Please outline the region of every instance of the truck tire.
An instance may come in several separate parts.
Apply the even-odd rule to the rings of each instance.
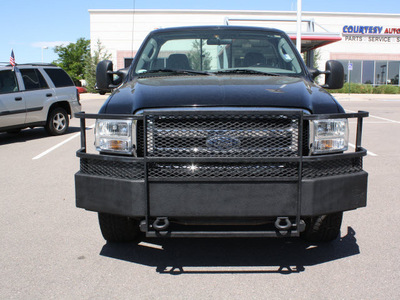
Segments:
[[[138,221],[134,219],[128,217],[115,215],[104,213],[98,213],[99,223],[102,234],[105,240],[109,242],[130,242],[134,241],[138,238],[139,232],[139,228]]]
[[[340,232],[341,223],[342,223],[343,212],[339,212],[330,214],[310,218],[305,220],[306,224],[306,230],[301,234],[301,238],[309,242],[329,242],[335,240],[339,236]]]
[[[59,107],[54,109],[49,113],[45,129],[49,135],[60,135],[65,134],[67,130],[69,125],[69,121],[68,114],[65,109]]]

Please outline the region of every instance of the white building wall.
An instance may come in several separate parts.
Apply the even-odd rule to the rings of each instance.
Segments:
[[[285,22],[281,20],[296,20],[296,12],[250,11],[240,11],[220,10],[216,11],[206,10],[136,10],[133,14],[133,10],[89,10],[90,16],[90,33],[93,50],[98,39],[111,55],[112,59],[117,68],[123,68],[123,57],[133,57],[143,40],[149,32],[157,28],[163,28],[181,26],[210,25],[223,25],[227,17],[232,20],[228,24],[237,25],[258,26],[279,28],[289,33],[295,33],[297,25],[293,22]],[[368,36],[363,36],[362,41],[346,41],[344,35],[342,41],[325,46],[320,49],[320,56],[319,67],[323,68],[325,61],[331,59],[358,58],[376,60],[383,59],[400,60],[400,33],[398,41],[394,35],[390,42],[370,41]],[[315,31],[322,34],[327,32],[342,33],[344,25],[361,26],[381,26],[385,28],[399,27],[400,14],[377,14],[343,13],[302,12],[302,20],[313,20],[315,24]],[[231,19],[273,19],[279,21],[236,21]],[[308,22],[303,22],[302,27],[303,32],[307,31]]]
[[[398,26],[400,27],[399,18],[400,20],[400,15],[370,14],[359,14],[329,13],[331,14],[321,16],[315,15],[317,22],[326,28],[331,31],[342,32],[345,25],[356,26],[381,26],[384,28],[390,28]],[[322,48],[322,52],[329,54],[337,54],[341,53],[346,54],[354,54],[350,56],[358,56],[358,54],[366,54],[371,55],[371,58],[380,55],[392,54],[396,55],[400,54],[400,42],[397,42],[393,37],[391,42],[385,42],[369,41],[368,37],[373,37],[377,35],[368,36],[364,34],[363,41],[347,41],[344,35],[341,42],[335,43]]]

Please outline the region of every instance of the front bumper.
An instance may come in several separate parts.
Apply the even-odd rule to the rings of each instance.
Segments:
[[[80,160],[80,171],[75,175],[76,197],[76,206],[87,210],[131,217],[146,220],[142,229],[149,236],[155,235],[150,225],[153,220],[161,217],[188,223],[204,220],[211,223],[220,220],[238,221],[271,219],[281,217],[291,218],[298,228],[301,218],[316,216],[355,209],[366,206],[368,174],[364,171],[362,160],[367,151],[361,147],[362,118],[368,113],[330,115],[330,117],[349,117],[358,118],[357,134],[355,152],[315,156],[302,156],[302,129],[300,124],[298,154],[294,157],[157,157],[144,153],[143,157],[129,157],[91,154],[86,153],[85,118],[99,118],[105,116],[78,114],[81,119],[82,139],[82,148],[76,153]],[[118,118],[140,118],[135,116],[112,116]],[[327,116],[310,115],[309,119]],[[146,128],[143,139],[146,147]],[[293,236],[301,232],[295,228]],[[300,113],[299,124],[304,122]]]
[[[105,156],[96,156],[80,153],[81,159],[81,171],[75,175],[76,195],[76,206],[94,211],[136,217],[145,217],[149,208],[149,217],[188,217],[192,218],[201,217],[231,217],[235,218],[253,217],[293,216],[297,215],[299,185],[297,181],[285,179],[280,180],[256,179],[239,180],[225,179],[212,180],[180,179],[164,179],[148,178],[147,184],[144,178],[124,178],[124,172],[118,169],[131,170],[140,174],[142,169],[137,165],[135,170],[135,163],[121,162],[115,162],[115,157],[111,157],[112,161],[100,159]],[[301,199],[300,216],[316,216],[341,211],[346,211],[366,206],[367,192],[367,173],[361,169],[360,158],[340,159],[332,160],[333,154],[330,160],[325,157],[324,162],[332,163],[332,167],[323,169],[324,176],[315,177],[321,169],[320,161],[309,160],[300,184]],[[343,167],[343,163],[347,163],[347,167]],[[313,173],[309,168],[315,168]]]

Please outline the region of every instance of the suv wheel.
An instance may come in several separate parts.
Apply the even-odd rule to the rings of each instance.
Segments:
[[[69,125],[69,121],[68,114],[63,108],[56,108],[51,111],[48,118],[46,126],[46,131],[47,131],[49,135],[60,135],[65,134],[67,130]]]

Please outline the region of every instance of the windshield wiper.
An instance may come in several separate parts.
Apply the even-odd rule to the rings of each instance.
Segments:
[[[249,69],[230,69],[228,70],[222,70],[215,73],[218,74],[231,74],[229,73],[238,74],[257,74],[269,76],[280,76],[280,74],[275,73],[271,73],[260,71]]]
[[[167,73],[182,74],[186,74],[205,75],[210,75],[210,73],[203,71],[188,70],[182,69],[177,70],[167,69],[157,69],[155,70],[147,70],[146,72],[140,73],[138,74],[141,75],[149,74],[162,73]]]

